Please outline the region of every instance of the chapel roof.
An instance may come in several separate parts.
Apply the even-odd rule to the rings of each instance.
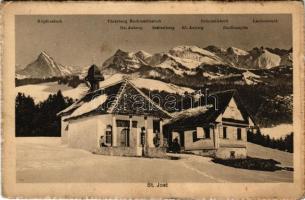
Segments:
[[[105,114],[111,114],[134,115],[141,115],[152,116],[162,118],[171,118],[171,115],[154,102],[148,97],[132,83],[126,79],[124,79],[117,82],[88,93],[79,100],[67,108],[58,113],[57,115],[62,116],[66,116],[66,120],[70,120],[88,116],[92,115]]]

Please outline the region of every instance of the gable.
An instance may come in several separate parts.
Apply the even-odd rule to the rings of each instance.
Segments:
[[[245,120],[240,110],[239,110],[235,100],[233,99],[235,98],[231,98],[231,100],[230,100],[228,105],[225,109],[223,113],[222,118],[231,119],[242,121],[246,121]]]
[[[145,115],[158,117],[163,118],[168,118],[171,116],[159,106],[151,100],[143,93],[137,89],[131,83],[127,81],[123,87],[121,92],[122,93],[118,94],[117,101],[112,105],[114,106],[107,111],[110,113],[120,114],[127,115]]]

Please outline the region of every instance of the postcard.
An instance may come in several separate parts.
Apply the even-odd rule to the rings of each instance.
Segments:
[[[231,3],[213,2],[32,2],[2,4],[3,31],[2,78],[2,153],[3,195],[7,197],[38,198],[187,198],[195,199],[212,198],[301,198],[304,193],[304,101],[303,28],[303,4],[299,2],[237,2]]]

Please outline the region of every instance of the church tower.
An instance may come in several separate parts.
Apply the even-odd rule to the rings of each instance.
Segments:
[[[90,84],[90,92],[94,91],[98,89],[99,89],[99,82],[104,80],[104,78],[97,66],[93,64],[88,70],[88,73],[86,77],[85,76],[85,80],[89,82]]]

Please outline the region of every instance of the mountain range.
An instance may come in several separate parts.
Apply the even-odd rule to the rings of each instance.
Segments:
[[[144,51],[132,52],[124,51],[120,49],[98,66],[106,79],[100,83],[103,85],[120,79],[125,76],[129,77],[142,91],[148,94],[149,92],[156,93],[163,97],[169,94],[184,96],[187,94],[195,95],[199,89],[208,88],[212,91],[218,91],[230,89],[237,89],[247,108],[247,109],[254,117],[256,122],[264,127],[268,127],[279,124],[286,123],[292,123],[292,101],[293,97],[292,92],[292,49],[287,50],[281,49],[262,48],[257,48],[247,51],[233,47],[225,49],[214,46],[210,46],[203,48],[192,46],[177,46],[165,52],[151,54]],[[50,56],[45,52],[41,52],[34,61],[21,70],[17,70],[16,77],[16,85],[18,91],[34,97],[35,101],[43,101],[51,93],[61,90],[65,96],[75,99],[82,95],[88,88],[83,79],[87,72],[88,66],[82,67],[71,67],[62,65],[58,63]]]
[[[174,47],[166,52],[151,54],[144,51],[133,52],[129,52],[119,49],[109,58],[100,65],[101,72],[106,75],[111,75],[119,73],[137,77],[157,79],[167,81],[173,80],[177,83],[184,82],[188,80],[194,80],[201,83],[212,82],[231,82],[239,84],[256,84],[268,81],[272,78],[279,76],[292,77],[292,49],[287,50],[266,48],[262,47],[253,49],[248,51],[233,47],[225,49],[214,46],[209,46],[202,48],[195,46],[188,46],[187,45]],[[50,56],[46,52],[42,52],[35,61],[29,64],[23,69],[16,72],[16,78],[44,78],[58,76],[78,75],[82,76],[86,73],[86,69],[79,67],[70,67],[59,64]]]
[[[119,49],[108,59],[103,63],[101,69],[104,74],[110,75],[120,73],[146,78],[150,78],[168,81],[173,81],[177,84],[190,81],[198,83],[217,82],[229,82],[237,84],[256,84],[270,81],[275,78],[291,78],[292,74],[292,49],[286,50],[281,49],[257,48],[247,51],[233,47],[225,49],[214,46],[209,46],[205,48],[200,48],[196,46],[177,46],[166,52],[151,54],[144,51],[132,52],[127,52]]]

